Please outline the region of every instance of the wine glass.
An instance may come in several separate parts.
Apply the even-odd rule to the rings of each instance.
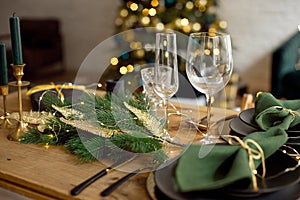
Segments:
[[[163,99],[164,111],[164,123],[163,138],[167,139],[171,139],[171,138],[168,132],[168,102],[171,97],[177,92],[179,85],[178,67],[177,60],[177,53],[176,34],[172,32],[168,32],[166,33],[157,33],[156,36],[155,62],[154,79],[154,90],[157,94],[159,96]]]
[[[143,89],[147,97],[150,101],[154,107],[154,111],[156,111],[156,110],[159,105],[161,101],[161,99],[156,93],[154,90],[154,85],[153,87],[154,81],[154,66],[152,67],[146,67],[140,70],[141,74]]]
[[[200,92],[205,94],[207,103],[207,131],[204,138],[202,139],[202,143],[212,143],[217,137],[213,135],[212,131],[210,129],[211,108],[213,95],[223,89],[228,82],[232,73],[233,68],[233,64],[231,42],[230,35],[224,33],[208,32],[190,33],[187,50],[186,71],[189,80],[193,86]]]

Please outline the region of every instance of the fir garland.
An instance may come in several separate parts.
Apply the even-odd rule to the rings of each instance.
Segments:
[[[83,93],[79,101],[73,103],[66,101],[62,102],[59,97],[51,93],[46,93],[43,97],[42,101],[47,111],[53,115],[46,123],[41,125],[32,127],[27,133],[20,135],[20,142],[24,144],[64,145],[67,151],[75,155],[81,161],[85,162],[114,156],[118,157],[120,153],[119,149],[135,153],[150,153],[156,161],[160,162],[166,159],[167,157],[162,150],[163,146],[160,139],[157,135],[161,132],[162,126],[162,121],[155,116],[151,114],[151,107],[147,99],[144,95],[135,93],[133,96],[124,94],[117,94],[108,93],[104,98],[90,93]],[[83,136],[78,134],[76,125],[79,120],[101,130],[111,130],[113,134],[107,137],[99,136],[88,130],[80,129],[84,132]]]

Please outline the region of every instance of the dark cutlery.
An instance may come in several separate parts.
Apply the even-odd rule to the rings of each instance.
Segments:
[[[99,194],[104,197],[107,196],[116,189],[122,184],[126,181],[131,177],[146,169],[147,168],[140,168],[126,175],[117,181],[113,183],[113,184],[109,186],[104,190]]]
[[[106,175],[116,168],[122,165],[127,163],[132,160],[133,160],[134,156],[133,157],[124,159],[121,159],[117,161],[110,166],[102,170],[93,176],[83,182],[75,187],[70,191],[70,194],[74,196],[78,195],[79,193],[91,184],[100,178]]]

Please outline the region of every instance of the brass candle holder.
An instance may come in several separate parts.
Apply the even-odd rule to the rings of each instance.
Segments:
[[[1,128],[2,128],[6,129],[11,127],[12,123],[9,120],[7,116],[8,116],[7,107],[6,101],[6,97],[8,94],[8,85],[1,85],[0,88],[1,94],[3,98],[3,123],[1,124]]]
[[[24,74],[24,68],[25,64],[20,65],[16,65],[12,64],[11,65],[13,69],[13,74],[16,79],[16,81],[10,82],[9,85],[12,86],[17,87],[18,91],[18,101],[19,115],[19,119],[18,124],[16,129],[7,136],[8,139],[14,141],[19,141],[19,135],[25,131],[27,127],[27,125],[23,120],[23,116],[22,97],[22,87],[30,84],[30,82],[26,81],[22,81],[22,78]]]

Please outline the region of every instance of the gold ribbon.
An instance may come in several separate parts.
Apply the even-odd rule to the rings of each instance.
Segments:
[[[289,109],[279,106],[274,106],[275,109],[279,109],[284,111],[292,115],[292,120],[291,121],[292,123],[295,119],[295,117],[296,115],[300,117],[300,113],[296,111]]]
[[[249,166],[251,171],[252,177],[253,188],[254,190],[258,190],[257,177],[256,179],[257,171],[255,165],[254,160],[261,160],[262,166],[262,173],[261,178],[264,178],[266,174],[266,169],[265,165],[264,152],[260,145],[254,140],[252,139],[247,139],[244,141],[239,138],[240,137],[234,136],[230,136],[228,142],[231,146],[232,145],[234,144],[233,139],[237,141],[241,146],[242,147],[247,150],[249,158]],[[252,148],[249,144],[250,144],[254,145],[257,149]]]
[[[72,83],[64,84],[57,84],[57,85],[52,82],[49,84],[40,85],[33,87],[27,91],[26,95],[29,96],[37,92],[39,92],[41,91],[55,89],[59,95],[62,102],[64,102],[64,94],[62,93],[62,89],[74,89],[81,90],[85,91],[85,86],[79,85],[73,85]]]

